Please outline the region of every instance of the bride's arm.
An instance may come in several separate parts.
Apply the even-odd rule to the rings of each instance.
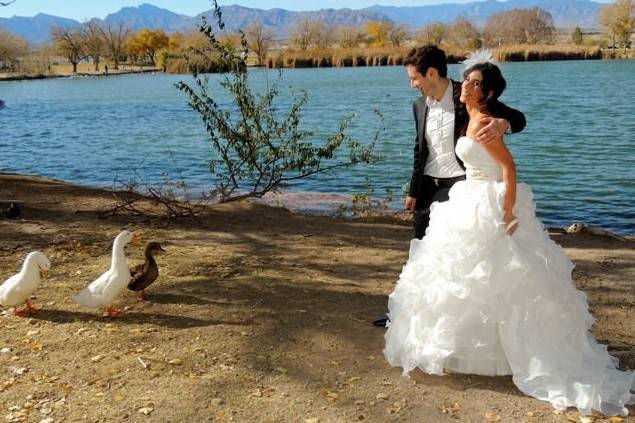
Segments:
[[[517,223],[513,223],[516,218],[513,214],[513,209],[516,199],[516,185],[517,181],[516,172],[516,167],[512,156],[503,141],[501,136],[494,141],[483,145],[486,150],[492,157],[502,168],[503,180],[505,187],[505,194],[503,207],[504,211],[504,219],[508,234],[511,235],[517,227]]]

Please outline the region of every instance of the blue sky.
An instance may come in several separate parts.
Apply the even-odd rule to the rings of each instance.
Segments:
[[[32,16],[41,13],[81,20],[94,17],[103,18],[110,13],[116,12],[123,7],[132,7],[147,3],[179,13],[192,16],[209,9],[211,4],[209,0],[17,0],[12,4],[6,7],[0,7],[0,17],[23,16]],[[226,1],[220,0],[219,4],[223,5],[238,4],[243,6],[263,9],[280,8],[291,10],[314,10],[322,8],[339,8],[346,7],[357,9],[377,4],[399,6],[420,6],[444,3],[467,3],[475,0],[334,0],[316,0],[312,1],[284,0],[240,0]],[[602,2],[610,2],[610,0],[598,0]]]

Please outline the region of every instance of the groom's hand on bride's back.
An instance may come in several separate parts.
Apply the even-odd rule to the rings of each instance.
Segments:
[[[483,127],[477,132],[476,137],[478,142],[483,144],[487,144],[500,138],[510,129],[510,123],[505,119],[490,117],[484,117],[479,122]]]
[[[416,205],[416,201],[417,201],[415,197],[407,196],[406,198],[404,207],[407,212],[414,213],[415,211]]]

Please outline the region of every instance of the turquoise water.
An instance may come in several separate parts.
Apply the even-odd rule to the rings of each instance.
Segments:
[[[204,190],[214,183],[207,169],[211,151],[199,117],[187,107],[185,97],[173,84],[190,76],[157,74],[30,81],[0,82],[0,97],[8,104],[0,113],[0,171],[43,175],[86,185],[111,187],[114,180],[140,179],[149,183],[160,181],[166,173],[174,178],[182,176],[195,190]],[[539,214],[548,226],[561,226],[580,221],[603,226],[621,233],[635,233],[635,143],[635,61],[555,62],[510,63],[501,65],[509,86],[502,100],[526,113],[528,124],[523,133],[506,137],[516,160],[520,179],[533,185]],[[360,141],[368,140],[378,128],[384,127],[380,149],[385,159],[377,165],[299,181],[285,188],[292,191],[350,194],[364,191],[367,176],[379,194],[390,188],[398,197],[410,174],[414,133],[411,104],[419,93],[410,89],[403,67],[381,68],[311,69],[286,70],[283,75],[283,86],[307,90],[309,98],[303,113],[303,128],[317,131],[323,137],[335,131],[340,120],[353,112],[356,116],[349,132]],[[252,72],[255,86],[275,80],[277,72],[260,70]],[[449,71],[451,77],[459,78],[459,67],[453,64]],[[382,123],[373,110],[379,110],[385,118]]]

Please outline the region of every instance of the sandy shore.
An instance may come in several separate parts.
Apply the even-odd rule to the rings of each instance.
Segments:
[[[581,421],[577,412],[554,413],[550,405],[520,394],[509,377],[488,378],[467,375],[431,376],[416,371],[409,380],[382,359],[383,331],[369,324],[386,310],[387,297],[407,256],[411,229],[407,223],[388,219],[351,220],[295,214],[283,209],[247,202],[204,207],[198,217],[167,222],[132,216],[101,218],[99,212],[113,206],[113,196],[107,191],[78,187],[43,178],[0,174],[0,202],[19,201],[23,211],[19,220],[0,219],[0,281],[18,270],[25,255],[36,248],[46,253],[52,261],[51,277],[42,283],[33,301],[44,309],[29,318],[19,318],[6,311],[0,317],[0,410],[6,421],[51,422],[393,422],[556,422]],[[576,264],[575,283],[586,292],[597,322],[593,334],[622,359],[622,367],[635,369],[635,243],[594,236],[554,234],[552,238],[563,246]],[[119,300],[119,305],[128,309],[123,317],[113,320],[74,304],[70,297],[109,266],[112,237],[125,228],[140,230],[146,240],[160,241],[169,252],[159,260],[162,276],[149,290],[149,301],[139,304],[128,291]],[[128,247],[130,264],[141,261],[142,247]],[[610,422],[599,415],[592,421]]]
[[[122,68],[118,70],[109,69],[107,75],[103,69],[100,71],[95,71],[92,69],[87,69],[73,73],[69,71],[64,71],[48,73],[36,74],[8,73],[0,73],[0,81],[36,80],[40,79],[63,78],[74,77],[101,76],[112,76],[132,74],[153,73],[162,71],[158,68],[138,67],[130,67],[127,69]]]

